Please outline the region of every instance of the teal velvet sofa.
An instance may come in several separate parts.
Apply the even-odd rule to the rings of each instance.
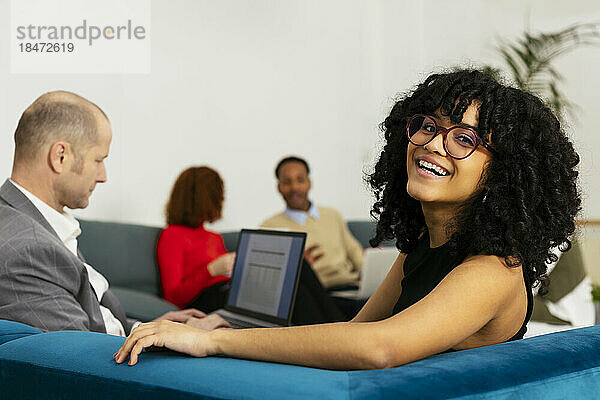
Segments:
[[[333,371],[289,365],[243,360],[225,357],[194,358],[168,351],[144,352],[136,366],[115,363],[112,356],[122,343],[123,338],[98,333],[66,331],[45,333],[23,324],[0,320],[0,392],[3,399],[225,399],[413,399],[431,399],[446,398],[469,399],[568,399],[597,398],[600,391],[600,326],[595,326],[470,350],[438,355],[406,365],[385,370],[361,371]]]
[[[111,355],[123,344],[123,338],[91,332],[42,332],[29,326],[0,319],[0,398],[13,399],[227,399],[385,399],[392,398],[529,399],[597,398],[600,392],[600,326],[595,326],[465,351],[438,355],[397,368],[373,371],[332,371],[296,366],[219,357],[197,359],[170,351],[144,352],[137,366],[116,365]],[[130,317],[147,321],[177,307],[160,299],[160,284],[154,250],[161,228],[103,222],[81,221],[80,249],[89,262],[106,276]],[[375,227],[370,221],[349,222],[349,228],[366,248]],[[237,232],[223,233],[227,249],[234,250],[237,242]]]
[[[161,288],[156,255],[156,245],[162,228],[120,223],[79,220],[82,232],[78,239],[79,247],[87,262],[100,272],[108,279],[111,289],[121,302],[129,318],[145,321],[151,320],[169,311],[178,309],[177,307],[161,298]],[[368,241],[374,235],[375,223],[370,221],[351,221],[347,223],[352,233],[365,248],[369,246]],[[221,232],[228,251],[236,251],[239,231]]]

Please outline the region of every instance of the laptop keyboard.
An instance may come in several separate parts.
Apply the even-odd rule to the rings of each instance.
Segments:
[[[228,322],[229,322],[232,327],[237,329],[244,328],[257,328],[262,327],[258,325],[250,322],[238,319],[228,316],[223,316],[224,319]]]

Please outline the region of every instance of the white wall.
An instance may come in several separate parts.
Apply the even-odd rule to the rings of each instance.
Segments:
[[[9,176],[13,150],[12,134],[22,111],[41,93],[56,89],[72,90],[94,101],[104,109],[112,121],[114,136],[108,166],[109,182],[98,186],[87,209],[75,212],[83,218],[163,225],[163,208],[173,181],[180,171],[190,165],[208,164],[219,171],[227,184],[224,218],[213,227],[222,230],[253,226],[284,206],[275,190],[274,165],[282,156],[293,153],[306,157],[312,168],[313,188],[312,197],[316,202],[338,208],[349,219],[367,219],[371,201],[361,173],[371,167],[380,142],[377,126],[389,110],[396,94],[407,90],[435,69],[465,63],[496,62],[494,47],[499,38],[514,38],[523,30],[528,12],[532,29],[556,30],[573,22],[600,21],[600,12],[595,1],[572,1],[565,5],[540,1],[456,1],[451,3],[435,1],[282,1],[240,0],[236,1],[158,0],[152,1],[152,74],[145,75],[10,75],[8,50],[9,0],[0,0],[0,145],[0,172]],[[587,218],[600,218],[599,156],[600,136],[596,135],[595,94],[600,91],[600,76],[596,72],[600,59],[600,47],[581,50],[559,64],[569,84],[565,88],[571,99],[581,106],[579,123],[569,129],[582,155],[582,187],[586,195],[585,209]]]

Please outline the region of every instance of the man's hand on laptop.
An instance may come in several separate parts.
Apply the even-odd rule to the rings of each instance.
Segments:
[[[200,328],[206,330],[212,330],[220,328],[227,328],[231,327],[229,323],[222,318],[217,314],[212,314],[208,315],[201,311],[193,308],[176,311],[171,311],[154,320],[155,321],[166,320],[183,323],[196,328]]]
[[[171,321],[176,322],[186,323],[188,319],[193,318],[202,318],[207,316],[207,314],[199,310],[192,308],[187,309],[176,311],[172,311],[168,312],[161,316],[155,319],[154,321],[167,320]]]
[[[308,263],[312,266],[314,262],[315,262],[325,255],[324,254],[323,252],[318,252],[318,250],[321,246],[318,244],[313,244],[305,249],[304,253],[304,257]]]
[[[188,319],[185,323],[187,325],[205,330],[212,330],[222,328],[231,328],[231,325],[218,314],[210,314],[206,316],[201,318],[192,317]]]

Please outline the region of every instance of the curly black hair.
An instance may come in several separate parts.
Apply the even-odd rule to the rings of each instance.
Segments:
[[[429,114],[439,111],[454,123],[460,123],[467,107],[475,100],[479,101],[478,133],[482,139],[491,144],[495,150],[474,193],[459,209],[451,223],[447,227],[450,250],[461,259],[477,254],[494,255],[504,258],[509,266],[522,265],[529,285],[540,285],[540,294],[545,292],[547,264],[558,258],[548,250],[557,246],[564,252],[570,248],[569,238],[575,231],[575,217],[582,207],[577,182],[579,157],[553,112],[537,97],[525,91],[505,85],[484,72],[476,70],[460,70],[448,73],[432,74],[412,92],[398,100],[381,126],[386,142],[372,174],[367,177],[376,198],[370,214],[377,220],[376,236],[370,240],[371,246],[378,246],[382,241],[395,239],[397,248],[405,254],[416,248],[419,238],[427,229],[420,202],[410,197],[406,190],[407,180],[406,162],[408,141],[406,134],[407,119],[416,114]]]

